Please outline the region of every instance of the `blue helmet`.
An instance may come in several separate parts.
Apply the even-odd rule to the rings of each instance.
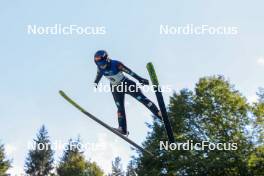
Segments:
[[[110,59],[107,52],[104,50],[99,50],[95,53],[94,58],[94,60],[97,66],[104,68],[105,67],[109,64],[110,60]]]

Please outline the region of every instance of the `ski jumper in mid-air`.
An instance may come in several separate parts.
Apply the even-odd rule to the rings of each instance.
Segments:
[[[139,81],[143,85],[148,85],[149,81],[139,76],[119,61],[110,59],[107,52],[103,50],[98,50],[94,56],[94,60],[98,68],[96,77],[94,82],[97,86],[102,76],[104,76],[109,79],[110,83],[111,90],[115,103],[117,107],[118,121],[119,127],[115,129],[123,135],[128,135],[127,129],[126,118],[125,107],[124,102],[125,94],[128,94],[135,98],[140,102],[146,106],[154,115],[160,119],[162,119],[161,112],[154,103],[147,98],[137,86],[135,82],[125,76],[123,72],[128,74]],[[122,89],[119,88],[122,86]]]

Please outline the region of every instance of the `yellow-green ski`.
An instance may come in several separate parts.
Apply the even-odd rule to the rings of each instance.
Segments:
[[[113,128],[102,121],[100,120],[96,117],[88,112],[73,100],[68,96],[61,90],[60,89],[59,93],[62,97],[79,110],[91,119],[98,123],[115,134],[130,144],[135,147],[139,150],[150,155],[150,156],[155,157],[151,152],[143,148],[137,144],[133,141],[128,138],[117,131]]]
[[[159,85],[159,83],[154,67],[152,63],[150,63],[152,62],[148,63],[146,67],[147,67],[148,72],[150,76],[151,82],[152,80],[153,87],[155,91],[156,96],[160,109],[162,116],[162,117],[167,134],[168,138],[170,143],[174,143],[175,142],[173,134],[173,132],[169,119],[166,108],[163,97],[161,89]]]

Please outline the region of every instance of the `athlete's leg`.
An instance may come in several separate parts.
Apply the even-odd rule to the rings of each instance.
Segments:
[[[117,91],[117,90],[116,86],[112,85],[110,85],[111,87],[112,94],[115,101],[115,103],[117,107],[117,112],[119,128],[121,128],[124,134],[128,133],[127,132],[126,116],[124,102],[125,94],[126,93],[122,92]]]
[[[159,110],[155,104],[144,95],[140,89],[140,88],[135,87],[137,86],[135,82],[131,80],[127,79],[126,82],[127,86],[129,89],[127,89],[126,93],[137,99],[137,100],[146,106],[154,115],[160,119],[161,119],[161,114]],[[130,85],[130,88],[129,87]]]

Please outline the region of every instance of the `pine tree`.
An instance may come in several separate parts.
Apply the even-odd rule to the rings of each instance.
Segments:
[[[112,160],[112,174],[111,172],[110,176],[124,176],[124,171],[122,169],[121,159],[120,157],[116,157],[114,160],[113,162]]]
[[[51,143],[48,135],[48,131],[46,129],[44,125],[40,128],[40,129],[37,135],[36,139],[34,139],[34,149],[30,150],[26,159],[25,166],[25,171],[28,175],[35,176],[44,176],[51,175],[51,173],[53,169],[53,164],[54,160],[53,158],[54,152],[51,148]]]
[[[11,161],[7,159],[6,158],[4,150],[4,145],[2,144],[0,144],[0,174],[1,176],[4,175],[2,176],[6,175],[6,171],[11,167]]]
[[[69,143],[66,149],[63,154],[62,158],[57,169],[57,174],[60,176],[103,176],[104,174],[103,172],[96,163],[87,161],[85,159],[84,153],[81,148],[81,144],[80,139],[79,137],[76,141],[71,140],[70,138]]]
[[[131,162],[130,160],[127,167],[126,176],[137,176],[136,170],[135,161],[131,160]]]

